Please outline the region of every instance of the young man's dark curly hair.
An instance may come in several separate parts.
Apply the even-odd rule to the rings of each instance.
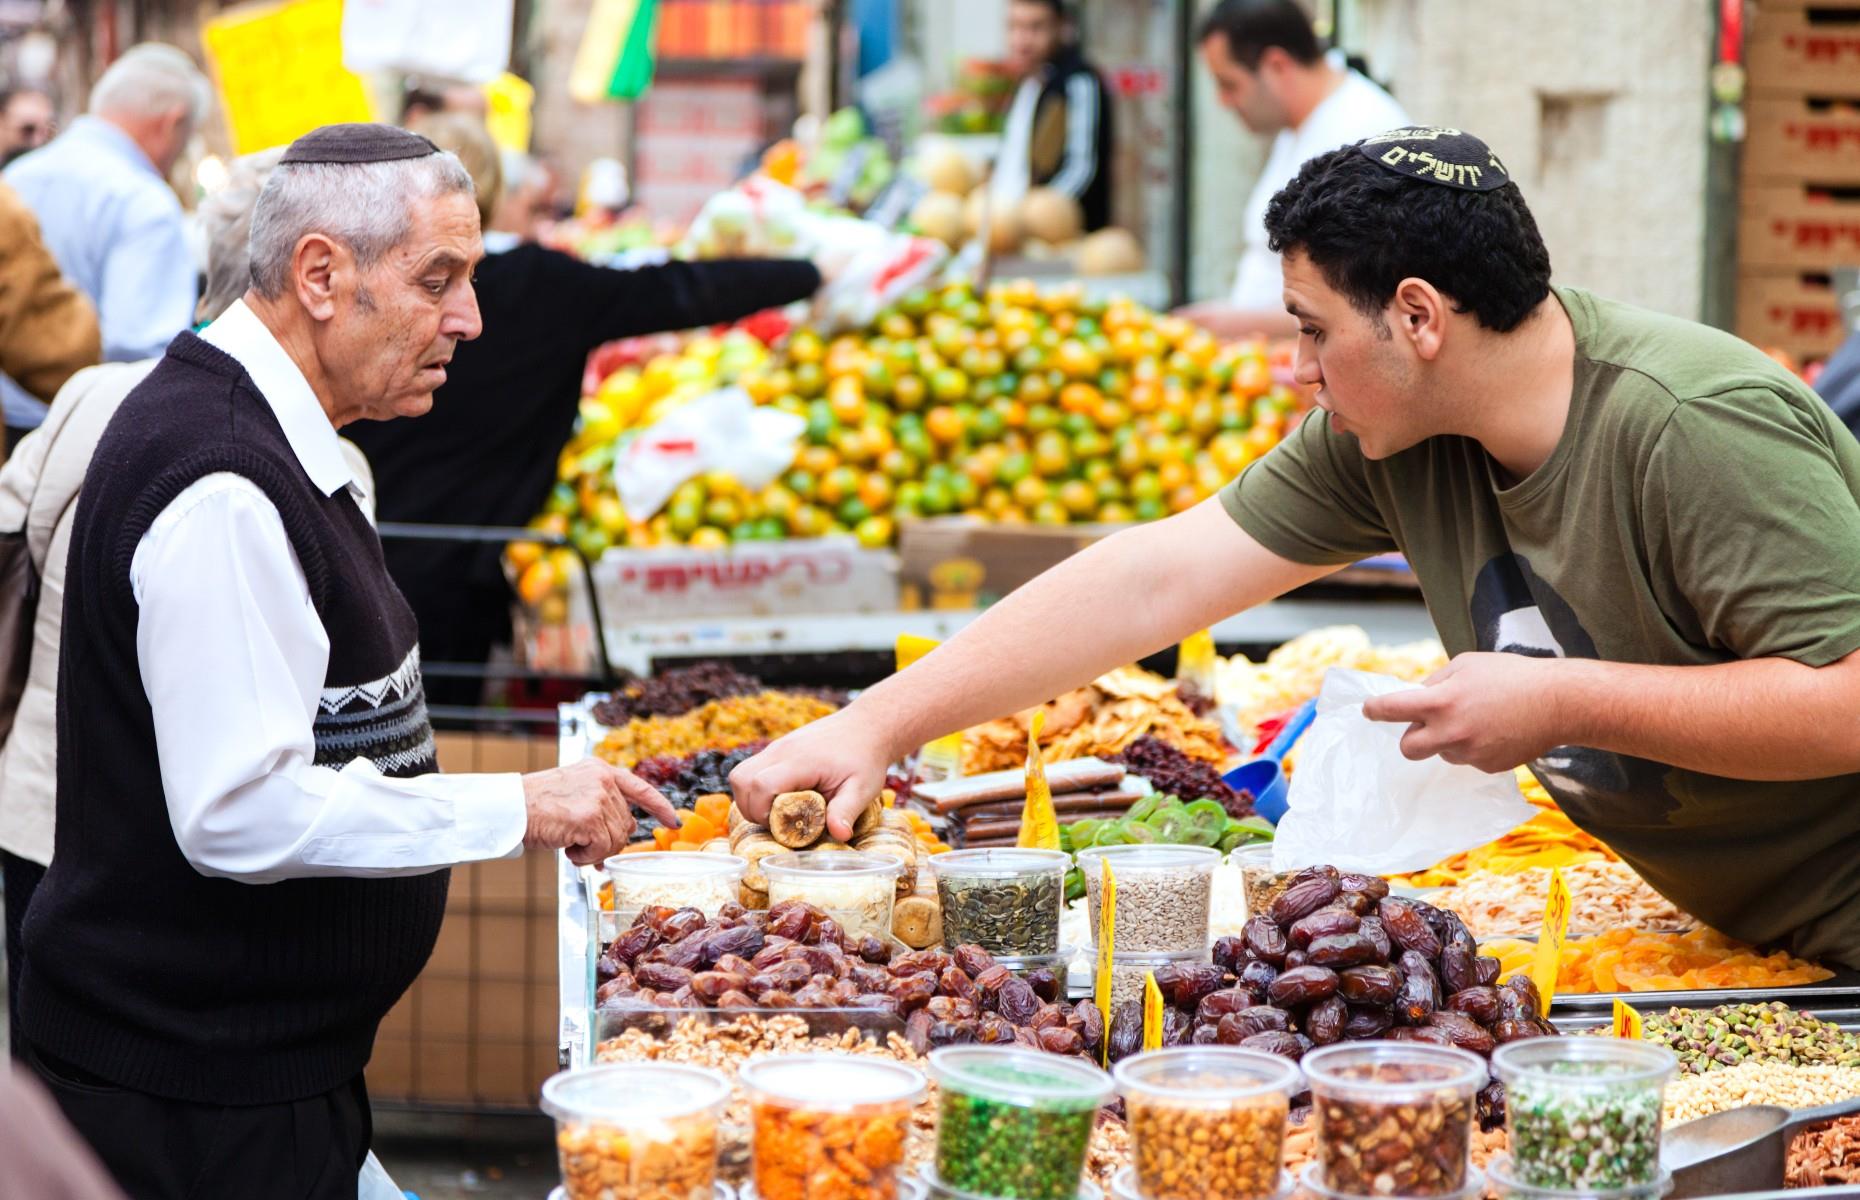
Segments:
[[[1281,254],[1300,253],[1321,271],[1327,283],[1367,316],[1379,316],[1404,278],[1423,279],[1454,301],[1456,312],[1471,313],[1485,328],[1504,333],[1519,325],[1549,294],[1551,262],[1534,220],[1515,182],[1481,193],[1410,179],[1377,165],[1351,145],[1311,158],[1269,204],[1265,220],[1271,250]]]

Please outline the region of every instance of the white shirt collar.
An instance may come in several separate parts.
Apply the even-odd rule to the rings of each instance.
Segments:
[[[311,481],[327,496],[346,486],[363,498],[367,491],[342,453],[339,436],[306,379],[274,335],[242,300],[237,301],[198,335],[239,362],[273,411],[294,453]]]

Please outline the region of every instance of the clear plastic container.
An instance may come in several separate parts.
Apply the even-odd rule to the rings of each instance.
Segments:
[[[947,1185],[938,1178],[933,1165],[927,1164],[920,1169],[918,1178],[924,1187],[926,1196],[933,1200],[995,1200],[995,1198],[982,1196]],[[1102,1200],[1105,1192],[1089,1179],[1081,1178],[1074,1196],[1073,1200]]]
[[[754,1059],[740,1070],[739,1079],[750,1100],[753,1130],[753,1182],[758,1200],[805,1200],[809,1197],[838,1197],[842,1200],[896,1200],[912,1109],[925,1090],[925,1077],[916,1070],[885,1059],[845,1054],[797,1054]]]
[[[1053,955],[1059,948],[1059,925],[1064,903],[1064,878],[1072,860],[1068,854],[1055,850],[1006,848],[961,850],[929,857],[929,865],[935,876],[942,915],[945,945],[975,944],[997,956]]]
[[[1143,997],[1146,975],[1159,971],[1165,966],[1209,963],[1211,959],[1207,948],[1192,950],[1156,952],[1127,952],[1114,950],[1111,963],[1109,1004],[1113,1015],[1128,1001],[1134,1000],[1140,1003]],[[1083,958],[1094,1003],[1105,999],[1098,994],[1098,964],[1096,947],[1088,947]]]
[[[1101,939],[1100,924],[1102,863],[1111,862],[1116,889],[1114,948],[1119,952],[1200,951],[1208,946],[1213,872],[1222,859],[1218,850],[1209,847],[1144,844],[1094,847],[1079,851],[1076,857],[1087,887],[1086,903],[1094,945]]]
[[[1678,1070],[1677,1056],[1663,1046],[1614,1038],[1544,1038],[1510,1043],[1493,1052],[1492,1071],[1506,1087],[1511,1174],[1519,1183],[1536,1188],[1584,1191],[1647,1187],[1660,1177],[1659,1149],[1665,1086]]]
[[[995,962],[1023,978],[1039,970],[1051,970],[1055,975],[1063,989],[1066,985],[1068,971],[1076,953],[1075,948],[1067,944],[1061,944],[1055,953],[1036,955],[994,955]]]
[[[604,868],[613,885],[613,911],[621,915],[634,914],[648,907],[697,908],[708,918],[715,917],[724,904],[738,899],[739,885],[747,865],[743,857],[705,852],[659,851],[614,855],[604,861]]]
[[[1110,1076],[1084,1060],[1019,1049],[985,1046],[950,1046],[931,1052],[928,1070],[941,1089],[934,1179],[943,1187],[962,1193],[1013,1200],[1072,1200],[1079,1193],[1085,1159],[1099,1106],[1109,1099],[1114,1089]]]
[[[1485,1172],[1489,1190],[1503,1200],[1510,1198],[1517,1200],[1659,1200],[1673,1190],[1673,1178],[1665,1169],[1650,1183],[1613,1189],[1587,1189],[1575,1190],[1535,1187],[1520,1181],[1516,1176],[1514,1158],[1510,1155],[1496,1155],[1488,1162]]]
[[[876,936],[882,939],[891,938],[897,878],[904,862],[895,855],[846,851],[807,851],[768,856],[759,864],[767,880],[770,907],[797,898],[825,911],[852,937]]]
[[[1210,1046],[1174,1048],[1134,1055],[1117,1064],[1113,1074],[1124,1099],[1134,1154],[1134,1171],[1143,1200],[1202,1200],[1213,1195],[1232,1200],[1263,1200],[1278,1193],[1283,1185],[1281,1161],[1291,1096],[1301,1089],[1298,1066],[1279,1056],[1230,1047]]]
[[[913,1173],[897,1173],[895,1177],[895,1200],[924,1200],[932,1194],[931,1188],[925,1180]],[[747,1181],[728,1200],[762,1200],[752,1181]]]
[[[720,1181],[713,1185],[711,1200],[737,1200],[738,1192],[727,1184]],[[571,1200],[570,1193],[563,1187],[558,1186],[550,1191],[548,1200]]]
[[[1318,1200],[1388,1200],[1382,1196],[1368,1196],[1336,1190],[1324,1183],[1324,1169],[1322,1161],[1312,1161],[1297,1175],[1297,1187]],[[1486,1186],[1486,1177],[1478,1169],[1468,1166],[1465,1172],[1465,1181],[1460,1190],[1435,1196],[1431,1200],[1482,1200]],[[1397,1197],[1403,1193],[1390,1193]]]
[[[1273,844],[1266,843],[1239,847],[1230,852],[1229,861],[1240,870],[1248,917],[1265,913],[1274,898],[1287,887],[1297,872],[1277,872],[1272,865]]]
[[[731,1092],[729,1082],[716,1071],[674,1064],[639,1063],[592,1066],[556,1074],[543,1085],[542,1108],[557,1121],[557,1149],[567,1200],[711,1200],[715,1184],[720,1113]]]
[[[1126,1167],[1119,1171],[1111,1180],[1111,1195],[1117,1200],[1153,1200],[1141,1191],[1138,1184],[1136,1168]],[[1289,1172],[1281,1170],[1273,1190],[1265,1200],[1290,1200],[1297,1188],[1297,1182]],[[1198,1196],[1211,1194],[1198,1192]]]
[[[1312,1094],[1317,1123],[1318,1182],[1326,1189],[1346,1195],[1424,1197],[1457,1196],[1466,1188],[1476,1094],[1489,1080],[1485,1061],[1467,1051],[1418,1043],[1363,1042],[1327,1046],[1308,1053],[1300,1063]]]

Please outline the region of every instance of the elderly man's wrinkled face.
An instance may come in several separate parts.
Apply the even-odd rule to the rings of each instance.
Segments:
[[[458,342],[475,338],[483,328],[470,276],[483,255],[477,209],[471,194],[458,193],[415,201],[410,235],[366,271],[347,273],[347,295],[340,296],[325,336],[324,367],[347,402],[362,410],[356,415],[370,419],[419,416],[431,409],[433,392],[446,381],[446,368]]]

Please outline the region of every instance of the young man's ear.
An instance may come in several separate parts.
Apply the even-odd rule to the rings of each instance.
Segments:
[[[1450,307],[1446,299],[1433,285],[1422,279],[1410,277],[1399,283],[1390,305],[1397,325],[1394,335],[1407,339],[1419,357],[1429,361],[1438,355],[1445,330],[1445,323]]]

